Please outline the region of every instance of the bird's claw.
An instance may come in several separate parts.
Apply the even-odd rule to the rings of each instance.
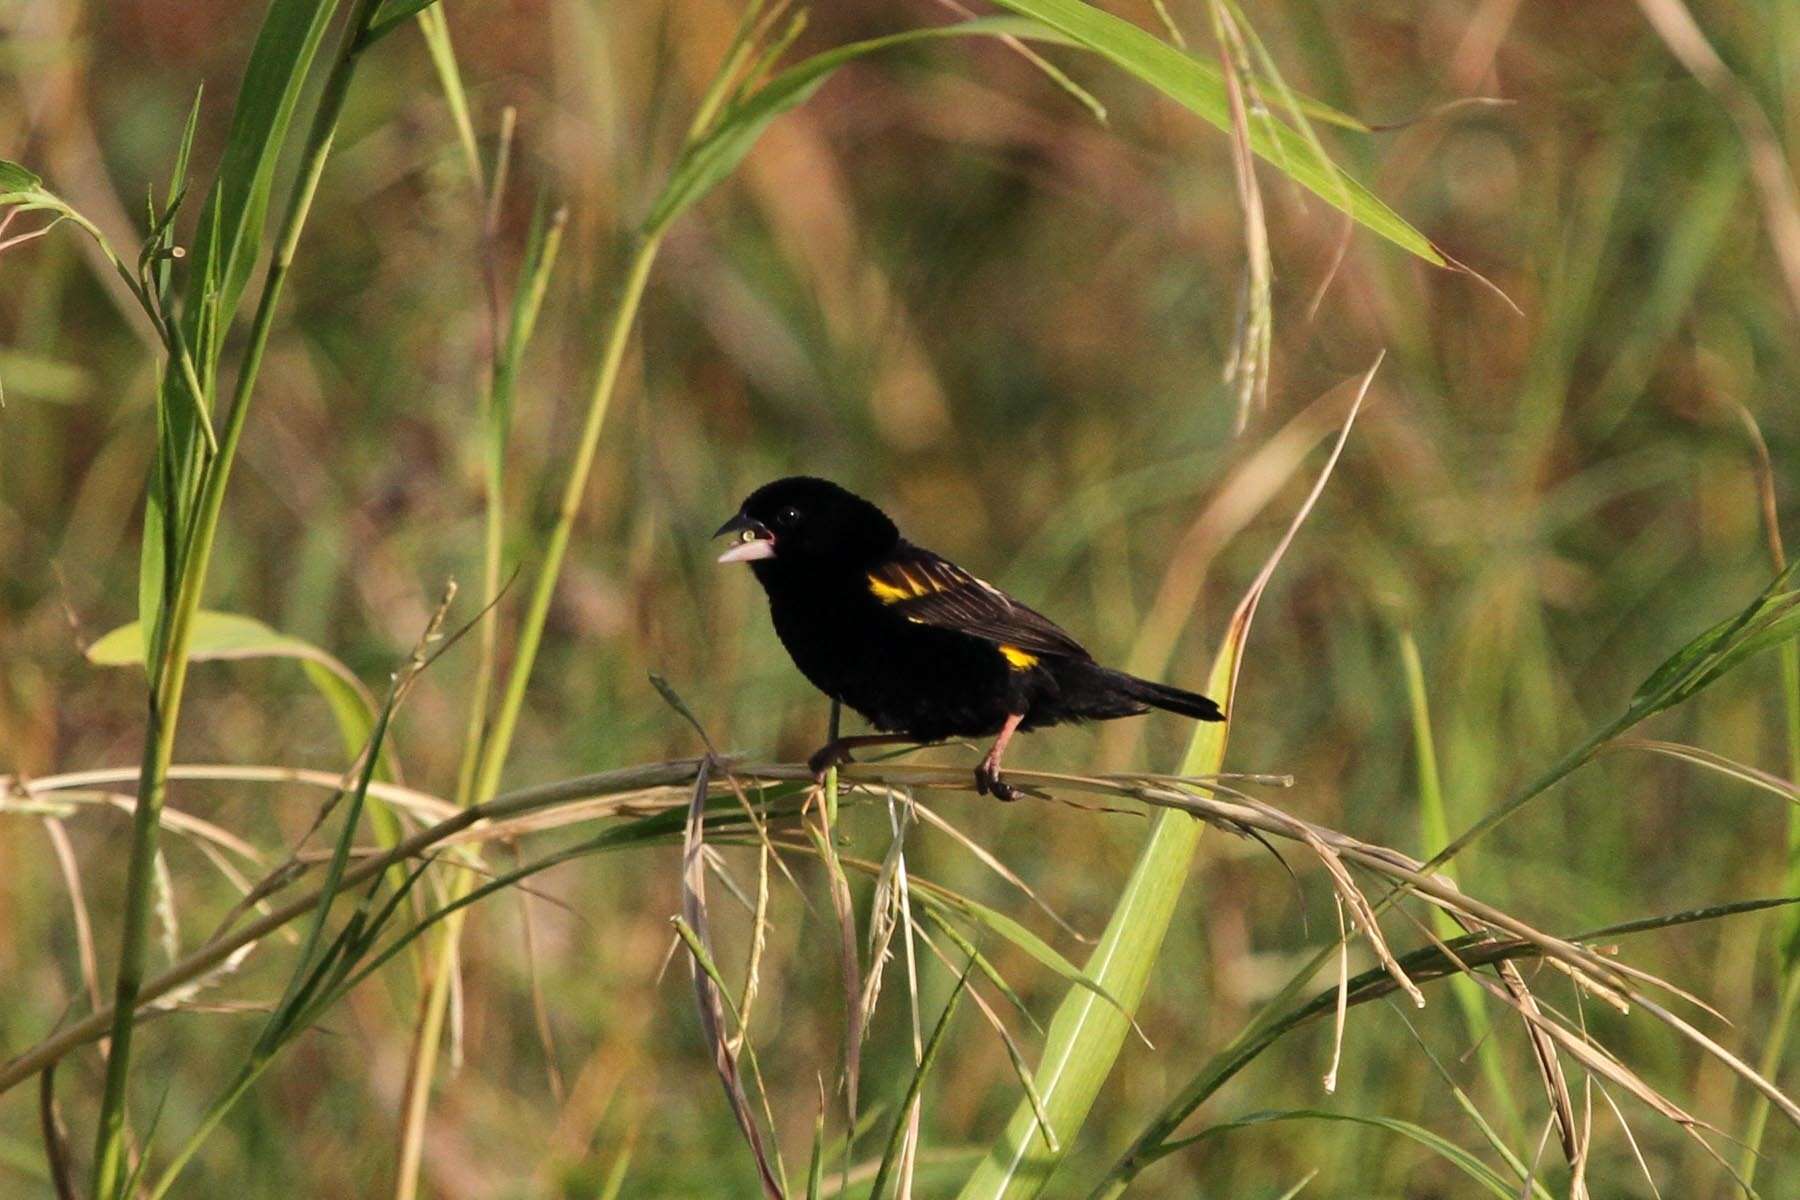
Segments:
[[[828,771],[835,767],[854,761],[848,748],[837,742],[831,742],[817,750],[807,761],[807,765],[816,782],[822,784]]]
[[[996,799],[1006,802],[1014,801],[1018,795],[1017,790],[1003,780],[996,764],[984,760],[976,769],[974,773],[976,789],[980,795],[993,795]]]

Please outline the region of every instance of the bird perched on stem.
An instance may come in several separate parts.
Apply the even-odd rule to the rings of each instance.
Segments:
[[[902,538],[892,520],[875,505],[827,480],[791,476],[758,488],[714,535],[735,538],[719,562],[747,562],[767,594],[776,633],[800,670],[814,686],[862,715],[880,734],[834,738],[808,759],[815,776],[850,759],[854,748],[883,744],[934,742],[953,737],[996,737],[975,771],[976,791],[1010,801],[1016,793],[1001,777],[1001,761],[1013,733],[1073,721],[1102,720],[1142,714],[1154,707],[1208,722],[1224,719],[1213,699],[1099,665],[1075,639],[1047,618],[949,561]]]

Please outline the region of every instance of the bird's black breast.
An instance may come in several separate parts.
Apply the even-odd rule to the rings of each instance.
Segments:
[[[771,613],[777,634],[800,670],[816,687],[852,708],[877,729],[933,740],[955,736],[982,736],[999,731],[1009,713],[1026,711],[1044,682],[1041,671],[1015,669],[994,642],[909,620],[889,610],[864,587],[819,585],[807,588],[770,588]]]

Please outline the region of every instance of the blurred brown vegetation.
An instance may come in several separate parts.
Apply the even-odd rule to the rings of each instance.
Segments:
[[[1615,710],[1666,653],[1752,596],[1772,574],[1741,403],[1766,437],[1783,513],[1800,483],[1800,339],[1734,125],[1628,4],[1278,2],[1251,13],[1294,86],[1373,122],[1415,122],[1374,136],[1327,135],[1339,162],[1519,305],[1358,232],[1332,273],[1344,227],[1334,211],[1266,173],[1276,280],[1271,403],[1235,438],[1226,360],[1241,290],[1243,238],[1226,139],[1112,70],[1053,52],[1110,110],[1104,126],[1001,44],[957,42],[855,64],[770,130],[739,174],[671,233],[607,429],[507,778],[513,784],[694,752],[696,739],[645,680],[668,677],[723,746],[794,759],[821,740],[826,706],[789,667],[746,573],[713,568],[706,535],[753,485],[783,472],[823,473],[881,500],[913,535],[1058,617],[1102,656],[1193,686],[1228,612],[1306,487],[1296,456],[1319,445],[1342,409],[1315,399],[1390,352],[1342,466],[1272,586],[1250,646],[1230,758],[1238,769],[1293,773],[1295,810],[1378,841],[1420,849],[1400,634],[1421,643],[1453,827],[1467,824]],[[416,637],[445,579],[479,572],[477,393],[487,351],[478,210],[424,45],[404,29],[360,76],[290,286],[231,493],[207,602],[316,642],[378,681]],[[427,1188],[441,1196],[590,1195],[626,1153],[625,1195],[747,1195],[753,1180],[676,972],[663,973],[679,888],[674,850],[571,863],[538,881],[532,916],[560,1093],[534,1027],[519,897],[477,909],[465,945],[460,1069],[442,1069],[427,1140]],[[136,319],[80,239],[58,233],[0,255],[0,768],[31,775],[137,762],[144,713],[141,676],[86,664],[83,644],[135,615],[137,537],[152,441],[153,360]],[[447,8],[480,133],[515,105],[520,139],[499,256],[513,262],[538,188],[569,206],[570,226],[517,402],[511,502],[519,535],[548,523],[625,251],[736,17],[730,4],[518,0]],[[146,186],[162,186],[195,84],[208,84],[195,161],[211,176],[258,5],[0,0],[0,155],[28,163],[123,246],[135,245]],[[1787,813],[1766,795],[1669,760],[1609,755],[1464,856],[1463,885],[1557,931],[1784,889]],[[1211,837],[1140,1019],[1156,1049],[1130,1045],[1078,1148],[1071,1178],[1088,1179],[1321,937],[1332,917],[1322,881],[1295,888],[1255,847]],[[385,1189],[416,996],[394,971],[301,1041],[240,1106],[185,1181],[188,1195],[374,1195]],[[1142,1195],[1272,1196],[1318,1167],[1309,1195],[1459,1196],[1468,1183],[1416,1148],[1349,1126],[1289,1126],[1208,1144],[1145,1174]],[[800,1162],[839,1031],[832,919],[815,885],[811,908],[781,893],[756,1031],[789,1158]],[[1338,1095],[1321,1094],[1329,1031],[1290,1038],[1207,1111],[1326,1105],[1471,1133],[1394,1013],[1377,1005],[1352,1016]],[[82,989],[69,905],[51,845],[31,818],[0,819],[0,1054],[43,1037]],[[329,716],[291,662],[197,666],[177,761],[345,765]],[[1102,925],[1142,830],[1137,818],[968,799],[943,807],[1089,933]],[[1754,917],[1644,939],[1636,961],[1701,991],[1739,1022],[1717,1036],[1753,1060],[1767,1035],[1781,917]],[[251,1017],[185,1013],[147,1028],[138,1102],[185,1132],[255,1030]],[[1714,43],[1800,154],[1800,10],[1781,0],[1695,6]],[[1773,658],[1660,721],[1652,732],[1789,774]],[[1018,1092],[999,1045],[969,1031],[935,1078],[927,1145],[985,1144]],[[407,780],[443,793],[454,778],[470,659],[451,654],[421,681],[396,734]],[[1716,1064],[1603,1010],[1590,1019],[1703,1118],[1738,1132],[1750,1100]],[[170,802],[274,850],[304,833],[318,797],[287,788],[178,784]],[[1167,768],[1184,729],[1160,715],[1135,728],[1044,733],[1018,746],[1021,765]],[[93,813],[70,825],[102,956],[115,939],[127,820]],[[1732,1195],[1717,1166],[1674,1129],[1628,1111],[1664,1196]],[[0,1097],[0,1193],[46,1195],[31,1088]],[[932,4],[816,6],[803,49],[946,18]],[[198,938],[229,891],[190,845],[168,845],[185,938]],[[952,842],[920,833],[913,868],[1036,919]],[[868,1068],[894,1103],[909,1072],[903,1006],[877,1020]],[[1609,1197],[1650,1194],[1606,1112],[1592,1178]],[[1465,1087],[1482,1096],[1453,1005],[1437,1002],[1417,1023]],[[1800,1190],[1800,1139],[1773,1126],[1759,1183],[1771,1197]],[[1542,1111],[1516,1024],[1502,1040],[1533,1147]],[[1047,1014],[1063,984],[996,947],[1023,995]],[[65,1104],[84,1112],[100,1075],[92,1050],[64,1065]],[[265,963],[228,989],[251,1002],[282,977]],[[716,898],[722,944],[743,945],[743,916]],[[1175,19],[1203,39],[1204,5],[1174,2]],[[882,817],[866,814],[852,844],[884,845]],[[1436,111],[1469,95],[1510,101]]]

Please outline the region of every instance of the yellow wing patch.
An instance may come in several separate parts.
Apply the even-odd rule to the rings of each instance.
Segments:
[[[913,593],[907,589],[890,584],[878,576],[872,574],[868,576],[869,589],[883,604],[892,604],[912,597]]]
[[[998,648],[1013,670],[1024,670],[1036,665],[1039,661],[1038,657],[1012,645],[1000,644]]]
[[[883,604],[892,604],[905,600],[924,596],[941,589],[936,583],[928,578],[923,581],[901,567],[889,567],[889,575],[870,573],[867,577],[870,590]]]

